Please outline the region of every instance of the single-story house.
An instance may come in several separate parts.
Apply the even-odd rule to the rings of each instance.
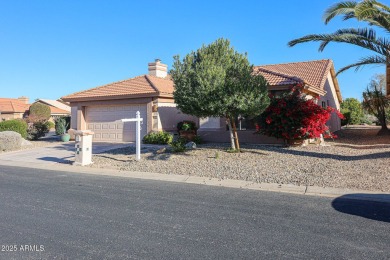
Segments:
[[[70,116],[71,112],[71,108],[70,108],[69,104],[68,104],[64,102],[60,102],[59,100],[39,99],[34,102],[35,103],[41,103],[49,106],[51,111],[51,116],[50,121],[54,121],[56,118],[66,116]]]
[[[0,98],[0,121],[14,119],[20,119],[24,118],[27,113],[29,109],[30,105],[28,104],[29,100],[27,97],[21,97],[17,98]]]
[[[0,120],[19,119],[25,118],[28,114],[31,104],[29,104],[29,98],[24,96],[16,99],[10,98],[0,98]],[[45,104],[49,106],[51,111],[51,122],[57,117],[62,116],[70,116],[71,112],[70,106],[66,103],[55,100],[39,99],[33,103],[40,103]]]
[[[91,130],[95,133],[93,141],[102,141],[119,142],[135,140],[135,124],[130,122],[122,123],[121,119],[135,117],[136,111],[140,111],[143,122],[141,134],[143,136],[152,131],[174,131],[178,122],[185,120],[195,121],[199,127],[198,133],[202,136],[205,141],[228,142],[229,137],[224,118],[199,118],[181,113],[176,107],[173,96],[174,84],[167,72],[167,66],[158,59],[148,65],[148,74],[82,91],[62,97],[63,101],[71,103],[71,128],[79,130]],[[269,91],[275,94],[286,90],[295,83],[305,83],[304,91],[309,97],[317,97],[321,106],[331,106],[339,110],[342,100],[332,61],[328,60],[313,61],[260,66],[254,67],[254,73],[262,74],[269,83]],[[265,143],[279,143],[279,140],[260,135],[253,135],[254,127],[251,126],[250,119],[241,118],[238,122],[240,129],[239,133],[240,141],[244,142]],[[336,116],[332,116],[329,125],[332,131],[339,130],[341,126],[340,121]]]

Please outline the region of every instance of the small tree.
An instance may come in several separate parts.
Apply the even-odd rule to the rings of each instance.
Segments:
[[[173,68],[170,72],[175,85],[174,97],[178,108],[184,113],[202,118],[207,117],[225,117],[229,129],[232,149],[239,149],[239,142],[234,119],[239,115],[257,115],[263,111],[269,103],[266,80],[260,75],[253,75],[253,67],[248,60],[246,54],[241,54],[237,52],[230,46],[230,42],[225,39],[218,39],[218,40],[186,55],[184,59],[180,60],[179,56],[174,56],[174,61]]]
[[[385,90],[379,79],[374,77],[369,84],[365,92],[363,92],[363,108],[367,110],[371,114],[372,114],[377,118],[379,122],[382,127],[381,131],[377,134],[388,134],[387,119],[386,114],[388,109],[390,105],[390,101],[388,97],[384,93]]]
[[[364,117],[363,109],[361,104],[357,99],[353,98],[346,98],[341,104],[341,112],[346,118],[346,124],[361,124]]]
[[[43,121],[48,121],[51,116],[51,111],[49,106],[48,105],[37,102],[30,106],[29,113],[29,120],[30,122]]]

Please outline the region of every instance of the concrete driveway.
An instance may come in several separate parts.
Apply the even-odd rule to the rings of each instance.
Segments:
[[[50,146],[33,148],[24,150],[8,152],[4,153],[0,153],[0,161],[11,161],[29,163],[42,163],[49,164],[66,163],[70,163],[74,162],[75,142],[69,142],[67,143],[63,143],[55,144]],[[118,144],[99,142],[94,142],[92,148],[93,154],[101,153],[109,150],[134,145],[131,143],[118,143]]]

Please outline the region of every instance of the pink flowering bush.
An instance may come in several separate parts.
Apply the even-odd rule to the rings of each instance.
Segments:
[[[261,114],[257,126],[257,132],[266,135],[287,140],[317,138],[322,134],[326,137],[331,137],[335,138],[336,136],[330,133],[326,123],[330,118],[333,111],[337,113],[340,118],[344,117],[338,111],[330,107],[325,109],[315,103],[315,99],[307,100],[304,94],[301,93],[302,84],[297,84],[291,88],[290,92],[278,97],[272,96],[270,98],[270,104],[266,110]]]

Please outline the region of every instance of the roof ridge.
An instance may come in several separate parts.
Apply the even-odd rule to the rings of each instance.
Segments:
[[[296,64],[297,64],[313,62],[328,61],[333,61],[330,59],[319,59],[321,60],[317,60],[303,61],[291,62],[279,63],[269,64],[263,65],[259,65],[253,67],[256,67],[270,66],[279,65]]]
[[[303,79],[299,78],[295,76],[290,75],[281,73],[280,72],[276,72],[269,69],[259,68],[256,69],[261,70],[265,72],[266,72],[279,76],[283,77],[288,78],[295,81],[302,81],[304,83],[308,83]]]
[[[153,88],[159,93],[160,91],[159,90],[149,77],[151,75],[144,74],[146,75],[144,75],[146,79]]]
[[[64,96],[65,97],[71,96],[82,93],[88,91],[97,89],[105,87],[109,85],[116,84],[130,80],[137,79],[135,78],[140,78],[147,75],[144,74],[142,75],[141,75],[126,79],[102,85],[95,87],[80,91],[72,93],[68,95]]]

